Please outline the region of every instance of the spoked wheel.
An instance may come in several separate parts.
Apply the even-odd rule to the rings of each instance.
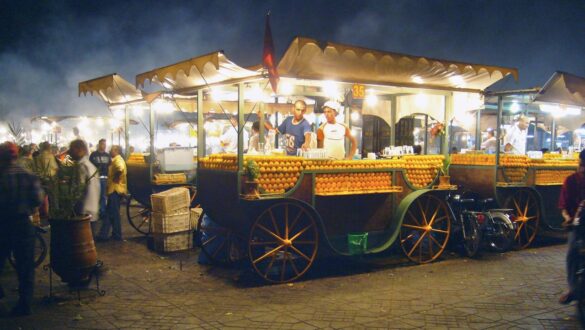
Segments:
[[[200,248],[202,253],[208,258],[209,262],[213,264],[227,266],[241,259],[242,255],[240,247],[243,240],[230,230],[211,221],[209,217],[204,214],[202,214],[197,224],[196,233],[196,238],[195,242],[196,246]]]
[[[479,251],[482,237],[480,229],[477,220],[473,218],[469,218],[463,225],[463,246],[466,256],[473,257],[477,255]]]
[[[407,257],[412,261],[420,264],[430,262],[436,259],[441,255],[445,248],[449,239],[451,228],[451,214],[445,201],[433,195],[427,194],[416,199],[409,207],[404,217],[400,232],[400,241],[402,249]]]
[[[294,203],[286,202],[272,205],[257,218],[251,228],[248,244],[250,260],[254,269],[258,275],[270,282],[281,283],[293,281],[301,277],[311,266],[316,258],[318,247],[319,232],[317,222],[305,207]]]
[[[147,236],[150,232],[151,211],[150,207],[144,206],[139,203],[131,197],[129,197],[127,202],[126,209],[126,213],[129,224],[137,231]]]
[[[506,200],[506,207],[513,209],[516,213],[516,217],[514,221],[516,224],[516,232],[514,238],[517,247],[521,249],[528,247],[533,241],[537,235],[540,218],[540,206],[534,193],[528,190],[518,190]]]
[[[41,265],[45,259],[47,255],[47,245],[42,235],[39,231],[35,231],[34,248],[34,266],[35,268]],[[11,265],[16,269],[16,261],[14,255],[11,253],[8,259]]]

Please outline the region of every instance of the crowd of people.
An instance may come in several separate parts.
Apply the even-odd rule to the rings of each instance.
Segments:
[[[10,313],[14,316],[31,314],[31,305],[34,288],[34,257],[35,231],[33,223],[35,218],[48,219],[51,204],[48,191],[41,183],[60,175],[60,169],[74,165],[79,167],[79,183],[83,190],[81,198],[75,203],[74,212],[76,216],[89,216],[94,240],[122,240],[120,217],[120,204],[127,192],[126,176],[127,172],[121,146],[114,145],[106,153],[106,142],[104,138],[98,142],[96,150],[90,153],[87,142],[82,139],[75,139],[69,143],[69,148],[59,149],[48,142],[19,146],[11,142],[0,143],[0,206],[3,211],[0,214],[0,275],[8,257],[12,255],[15,259],[19,286],[19,300]],[[5,292],[0,284],[0,299],[4,298]]]

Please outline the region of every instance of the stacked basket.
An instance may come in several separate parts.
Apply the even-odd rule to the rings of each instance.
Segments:
[[[188,188],[175,188],[159,193],[151,195],[152,212],[152,222],[151,233],[153,234],[155,251],[160,252],[169,252],[185,250],[192,248],[192,233],[193,227],[190,220],[190,197]]]

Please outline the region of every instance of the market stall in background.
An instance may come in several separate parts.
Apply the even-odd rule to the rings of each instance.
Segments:
[[[562,72],[556,72],[541,89],[534,89],[486,93],[486,106],[475,113],[478,126],[473,139],[462,145],[471,152],[451,156],[451,178],[453,182],[464,187],[470,196],[490,197],[496,199],[498,205],[515,210],[517,227],[515,238],[520,247],[526,247],[531,244],[540,230],[563,232],[561,224],[563,220],[557,206],[560,189],[566,177],[575,172],[578,165],[578,152],[582,149],[581,134],[584,120],[582,111],[585,106],[585,79]],[[520,124],[525,126],[525,132],[520,134],[517,128]],[[487,139],[492,139],[494,143],[486,144]]]
[[[127,160],[129,199],[126,208],[126,214],[130,224],[140,233],[149,234],[152,228],[152,214],[151,195],[176,187],[186,186],[194,190],[191,183],[194,179],[196,163],[196,125],[193,120],[192,109],[182,109],[183,102],[179,100],[169,101],[167,96],[162,93],[147,94],[142,92],[117,74],[112,74],[79,83],[79,94],[95,93],[102,99],[118,122],[123,123],[119,130],[122,138],[117,141],[124,148]],[[182,216],[187,219],[190,213],[187,209]]]
[[[259,68],[241,68],[219,51],[137,75],[137,85],[142,86],[146,80],[160,85],[175,98],[190,99],[197,112],[198,150],[197,193],[207,218],[212,219],[214,226],[202,221],[199,228],[203,235],[202,248],[206,255],[226,261],[235,256],[247,256],[258,275],[269,281],[278,282],[292,281],[303,275],[315,260],[319,247],[343,255],[383,252],[397,240],[408,258],[417,263],[429,262],[439,257],[445,248],[450,236],[452,215],[444,196],[455,187],[437,182],[448,151],[449,122],[455,118],[473,125],[473,114],[481,103],[481,91],[506,75],[518,75],[514,69],[441,60],[391,53],[332,43],[323,43],[307,38],[295,38],[277,66],[281,79],[277,93],[270,91],[268,80]],[[318,149],[303,153],[303,157],[285,156],[278,137],[263,132],[263,120],[273,120],[273,126],[292,113],[293,102],[299,99],[306,100],[309,118],[315,128],[323,122],[322,107],[327,101],[339,101],[343,106],[337,120],[344,122],[360,140],[360,155],[376,159],[376,153],[387,160],[324,160]],[[226,140],[217,136],[215,113],[233,116],[231,131],[237,143],[235,150],[219,148],[228,145]],[[245,132],[258,112],[263,150],[247,150]],[[422,155],[414,155],[415,146],[420,146]],[[222,240],[218,246],[209,242]]]

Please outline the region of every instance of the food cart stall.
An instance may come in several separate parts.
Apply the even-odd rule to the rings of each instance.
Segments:
[[[480,133],[487,125],[496,130],[496,140],[505,142],[504,129],[511,130],[515,117],[522,115],[530,120],[526,137],[526,154],[514,154],[502,153],[503,145],[497,142],[495,154],[475,153],[452,155],[450,173],[452,182],[462,186],[471,194],[485,198],[494,198],[499,206],[515,210],[517,227],[515,238],[518,247],[525,248],[533,242],[539,230],[545,230],[551,232],[561,232],[563,220],[557,206],[560,189],[566,177],[575,172],[578,165],[578,154],[580,147],[567,146],[564,150],[559,148],[566,142],[561,139],[567,130],[559,131],[560,127],[567,127],[573,131],[579,129],[582,121],[582,109],[585,105],[581,95],[585,95],[585,79],[565,73],[556,72],[542,89],[534,89],[486,93],[486,99],[495,98],[497,103],[495,109],[489,107],[476,113],[478,121],[484,123],[477,127],[477,141],[481,141]],[[474,147],[479,150],[479,142]]]
[[[220,51],[136,76],[138,86],[148,80],[165,86],[177,94],[194,97],[198,111],[199,141],[205,143],[206,131],[201,129],[204,115],[212,109],[226,110],[237,114],[238,154],[208,154],[201,144],[198,153],[197,188],[203,211],[220,226],[200,227],[207,235],[201,249],[216,249],[207,253],[213,257],[221,249],[228,249],[228,255],[240,247],[239,256],[246,255],[257,274],[267,281],[281,283],[295,280],[307,272],[316,259],[318,250],[346,256],[382,252],[398,241],[408,259],[418,263],[430,262],[440,257],[450,237],[452,213],[444,197],[454,186],[438,184],[437,179],[447,152],[448,121],[460,111],[465,112],[474,106],[470,99],[479,100],[480,91],[505,76],[518,74],[513,69],[440,60],[385,52],[299,37],[293,40],[277,67],[281,78],[279,92],[269,95],[267,79],[260,71],[238,67]],[[363,115],[379,116],[378,127],[385,123],[390,127],[388,141],[381,152],[389,148],[384,160],[338,160],[285,156],[277,150],[258,155],[244,155],[243,127],[251,113],[284,114],[292,112],[292,101],[300,98],[312,100],[308,106],[318,119],[320,106],[327,100],[338,100],[344,103],[343,116],[338,117],[356,133],[358,126],[351,126]],[[423,155],[414,155],[396,142],[424,140]],[[251,176],[245,174],[258,167],[259,197],[249,193]],[[205,244],[220,237],[221,245]],[[267,96],[258,97],[258,90]],[[441,121],[433,124],[433,118]]]
[[[194,175],[195,164],[193,155],[196,142],[184,137],[192,135],[188,129],[190,123],[188,114],[179,113],[177,109],[182,102],[168,102],[162,93],[147,94],[142,92],[118,74],[112,74],[79,83],[79,94],[95,93],[105,102],[113,116],[112,124],[117,126],[117,131],[124,134],[124,146],[127,162],[127,179],[130,196],[126,208],[126,215],[131,226],[142,234],[150,233],[151,206],[150,195],[177,186],[187,186],[191,188],[193,197],[195,196],[194,187],[188,184]],[[175,143],[180,142],[182,146],[169,147],[169,143]]]

